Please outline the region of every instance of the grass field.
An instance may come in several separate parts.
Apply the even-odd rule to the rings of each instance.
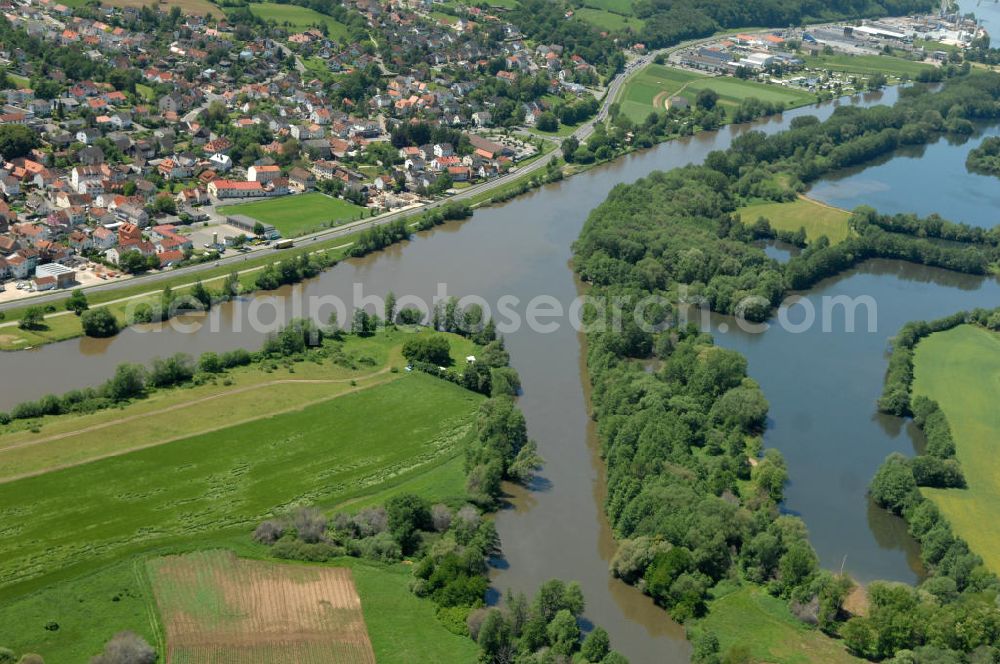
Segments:
[[[260,201],[225,206],[218,208],[220,214],[229,215],[242,214],[272,225],[285,237],[296,237],[322,228],[335,226],[358,219],[365,209],[347,201],[317,192],[281,197]]]
[[[812,241],[825,234],[832,243],[837,243],[847,238],[850,231],[848,221],[851,216],[850,212],[822,204],[802,196],[794,201],[786,203],[756,203],[739,208],[737,212],[744,224],[751,225],[761,216],[768,219],[772,228],[777,230],[796,231],[805,227],[807,239]]]
[[[623,15],[631,15],[633,0],[584,0],[584,6]]]
[[[249,8],[253,14],[267,21],[274,21],[279,25],[288,25],[293,28],[300,30],[323,24],[327,26],[329,38],[339,41],[345,41],[349,36],[347,26],[326,15],[309,8],[295,5],[266,2],[249,4]]]
[[[755,97],[760,100],[781,103],[790,108],[812,103],[817,99],[808,92],[775,85],[769,85],[728,77],[714,77],[661,65],[651,64],[635,75],[627,82],[620,98],[621,111],[636,122],[642,121],[654,110],[660,112],[665,110],[665,102],[670,96],[679,95],[693,103],[701,89],[711,89],[718,93],[720,104],[728,108],[734,108],[746,98]]]
[[[803,57],[806,67],[823,69],[863,75],[882,73],[888,76],[900,77],[905,76],[913,78],[922,70],[933,69],[932,65],[891,56],[881,55],[874,55],[854,56],[843,54],[810,56]]]
[[[285,413],[78,466],[0,485],[0,531],[9,541],[0,552],[0,587],[18,585],[21,590],[43,582],[47,576],[83,572],[90,566],[139,551],[190,541],[228,531],[244,531],[268,515],[303,502],[329,506],[374,493],[445,464],[460,453],[462,443],[472,432],[472,417],[481,397],[440,379],[417,373],[400,375],[396,380]]]
[[[749,652],[750,660],[732,660],[740,661],[767,662],[773,664],[806,664],[810,663],[839,664],[858,663],[862,661],[850,656],[841,643],[802,623],[791,614],[785,601],[767,594],[760,588],[744,587],[711,602],[708,616],[698,625],[716,633],[723,653],[734,647],[745,647]]]
[[[575,10],[575,17],[589,23],[602,30],[609,31],[618,31],[630,28],[634,31],[638,31],[643,27],[644,23],[641,19],[631,16],[627,16],[620,13],[615,13],[602,9],[586,7]]]
[[[374,664],[375,659],[350,568],[281,564],[242,559],[227,551],[209,551],[149,560],[148,570],[167,640],[166,660],[174,664],[210,664],[214,662],[268,661],[277,664],[334,664],[343,663]]]
[[[403,341],[415,334],[428,334],[426,330],[387,330],[370,338],[347,337],[339,348],[345,360],[338,364],[331,360],[269,365],[266,372],[259,364],[234,369],[201,385],[155,391],[147,398],[133,402],[126,408],[17,421],[0,429],[0,484],[23,476],[84,463],[109,456],[213,431],[247,421],[298,410],[307,405],[396,380],[402,374],[389,372],[389,368],[406,366],[400,350]],[[458,366],[476,350],[471,341],[449,334],[453,360]]]
[[[1000,335],[975,326],[963,325],[948,331],[936,333],[922,340],[916,348],[913,393],[936,399],[946,415],[956,442],[957,455],[968,484],[968,489],[920,489],[926,496],[935,502],[956,533],[964,539],[994,573],[1000,573],[1000,468],[996,462],[1000,430],[1000,411],[997,407],[997,396],[1000,392]]]

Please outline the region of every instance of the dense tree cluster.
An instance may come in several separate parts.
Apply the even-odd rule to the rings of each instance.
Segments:
[[[715,310],[761,321],[787,290],[803,288],[872,256],[902,259],[984,274],[998,258],[993,236],[935,218],[885,217],[863,208],[851,217],[852,237],[836,245],[821,237],[784,265],[768,258],[752,241],[778,235],[765,220],[743,225],[732,213],[749,199],[791,200],[803,184],[833,169],[864,162],[899,145],[927,141],[970,117],[993,117],[1000,108],[1000,76],[971,74],[947,82],[938,94],[919,88],[907,92],[894,107],[840,109],[825,123],[809,117],[795,121],[789,131],[771,136],[752,131],[735,138],[731,150],[712,153],[704,166],[688,166],[613,189],[606,202],[592,212],[574,249],[574,264],[595,297],[632,304],[660,296],[639,321],[626,314],[619,325],[595,325],[588,334],[588,367],[593,386],[593,402],[608,473],[607,513],[621,545],[611,567],[614,575],[637,585],[682,621],[704,614],[711,588],[724,579],[758,583],[788,600],[794,614],[828,632],[843,635],[856,653],[872,657],[889,657],[906,648],[933,647],[969,651],[991,639],[978,634],[974,643],[954,647],[958,623],[967,618],[964,610],[915,595],[938,623],[939,636],[889,640],[896,610],[876,608],[869,617],[844,622],[843,601],[851,585],[848,580],[820,571],[801,520],[777,512],[787,474],[779,452],[770,450],[760,459],[758,436],[767,415],[767,401],[746,373],[746,360],[737,353],[719,349],[693,326],[677,328],[684,304],[701,299]],[[901,513],[919,508],[922,520],[910,528],[924,545],[924,557],[935,578],[921,593],[954,584],[956,594],[990,587],[977,560],[920,497],[917,486],[960,486],[963,481],[948,426],[936,404],[919,401],[919,423],[929,434],[928,454],[914,460],[895,459],[871,489],[876,501]],[[720,660],[710,634],[696,651],[703,662]],[[992,626],[997,608],[988,600],[969,611],[989,614],[981,620]],[[603,313],[596,305],[588,313],[588,323],[601,322]],[[784,237],[803,242],[803,233]]]
[[[613,286],[624,294],[665,293],[682,283],[688,286],[688,299],[697,298],[717,312],[739,314],[749,320],[763,320],[788,289],[802,289],[868,259],[879,257],[912,261],[973,274],[987,274],[998,259],[995,231],[978,231],[934,217],[924,220],[904,216],[886,217],[861,207],[850,222],[856,233],[836,246],[821,238],[783,266],[750,242],[763,237],[778,237],[800,244],[804,234],[777,235],[766,222],[745,226],[733,214],[741,204],[754,199],[791,200],[803,184],[833,169],[865,162],[901,144],[929,140],[957,119],[992,116],[1000,111],[1000,75],[978,73],[950,80],[938,94],[922,88],[906,94],[895,106],[864,109],[840,107],[826,123],[803,117],[787,131],[769,137],[760,132],[748,132],[734,139],[731,149],[710,153],[704,166],[690,166],[665,173],[656,172],[632,185],[614,187],[606,201],[592,212],[575,247],[575,267],[584,279],[597,286]],[[960,244],[935,242],[939,239],[957,240]]]
[[[979,173],[1000,176],[1000,137],[988,137],[976,148],[969,152],[966,163],[968,170]]]

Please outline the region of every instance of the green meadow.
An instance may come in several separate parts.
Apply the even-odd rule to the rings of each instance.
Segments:
[[[697,623],[699,627],[712,631],[718,637],[724,662],[767,662],[773,664],[807,664],[811,662],[822,662],[826,664],[847,664],[863,662],[849,655],[842,643],[803,623],[792,615],[785,600],[774,597],[757,587],[743,587],[725,594],[721,593],[711,602],[708,616]]]
[[[808,56],[803,58],[807,67],[863,75],[870,75],[880,73],[898,78],[905,77],[913,78],[923,70],[933,69],[933,65],[886,55],[871,55],[855,56],[843,54]]]
[[[760,217],[768,218],[772,229],[796,232],[801,228],[805,228],[807,240],[812,241],[824,235],[833,243],[841,242],[848,237],[850,230],[848,222],[852,214],[848,211],[826,205],[802,196],[794,201],[782,203],[769,202],[755,203],[739,208],[737,212],[744,224],[751,225]]]
[[[349,36],[347,26],[326,15],[309,8],[294,5],[269,2],[261,2],[248,5],[253,14],[267,21],[274,21],[279,25],[286,25],[301,30],[323,24],[327,27],[329,37],[338,41],[345,41]]]
[[[473,414],[482,397],[445,381],[416,373],[399,375],[396,380],[290,412],[110,458],[0,485],[0,521],[7,543],[0,552],[0,587],[19,592],[37,588],[54,577],[73,574],[133,553],[249,529],[266,516],[298,504],[336,505],[412,479],[458,457],[463,442],[472,432]]]
[[[921,489],[925,496],[934,501],[957,534],[966,540],[974,552],[979,555],[993,572],[1000,573],[1000,485],[1000,466],[996,462],[1000,430],[1000,411],[997,407],[997,396],[1000,392],[1000,334],[973,325],[963,325],[948,331],[935,333],[921,341],[916,348],[913,394],[926,396],[938,401],[950,424],[956,445],[956,453],[968,484],[967,489]]]

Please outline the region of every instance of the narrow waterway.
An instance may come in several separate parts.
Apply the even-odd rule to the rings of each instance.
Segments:
[[[445,285],[448,295],[479,295],[491,308],[504,296],[518,298],[513,308],[523,316],[527,301],[544,294],[566,305],[580,292],[570,267],[571,248],[589,211],[603,200],[615,184],[633,181],[655,169],[667,169],[702,160],[709,151],[725,148],[742,128],[728,129],[672,142],[546,187],[504,205],[481,210],[465,222],[451,224],[364,259],[347,261],[303,285],[220,307],[182,333],[169,324],[161,329],[129,329],[111,340],[73,340],[34,351],[0,354],[0,376],[18,376],[0,386],[0,410],[26,399],[103,381],[120,362],[147,362],[154,356],[260,346],[263,334],[246,323],[250,308],[263,310],[262,320],[302,315],[291,302],[330,294],[355,303],[359,285],[365,295],[414,295],[428,301]],[[852,273],[822,284],[810,295],[869,292],[879,301],[877,334],[792,334],[777,330],[756,336],[721,334],[718,343],[738,348],[749,356],[751,374],[761,382],[773,408],[766,443],[780,447],[788,459],[792,480],[786,509],[804,516],[825,565],[838,568],[847,553],[846,568],[861,578],[912,578],[913,545],[899,522],[867,507],[863,489],[883,457],[894,449],[909,450],[910,440],[899,432],[900,421],[876,418],[874,404],[885,366],[886,340],[904,320],[929,317],[967,306],[996,303],[997,284],[913,266],[870,263]],[[582,340],[568,324],[546,333],[523,328],[506,336],[514,365],[521,374],[525,391],[521,403],[530,433],[548,462],[529,491],[515,491],[511,507],[496,516],[505,554],[494,573],[495,589],[533,590],[542,581],[555,577],[580,580],[587,598],[586,618],[609,629],[614,645],[635,663],[687,661],[689,652],[680,628],[635,590],[613,581],[606,571],[614,547],[602,510],[604,488],[586,398]],[[793,117],[805,114],[828,116],[835,104],[800,110],[757,124],[767,132],[782,130]],[[880,101],[893,103],[895,91],[886,91]]]

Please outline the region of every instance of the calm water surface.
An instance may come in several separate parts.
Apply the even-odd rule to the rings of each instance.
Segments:
[[[766,443],[780,447],[788,459],[792,480],[786,509],[804,516],[825,565],[839,568],[846,554],[846,568],[860,578],[914,578],[913,546],[900,522],[868,507],[863,489],[886,453],[912,449],[899,420],[877,418],[873,407],[885,367],[886,339],[906,320],[935,316],[975,304],[997,303],[997,284],[918,267],[876,262],[819,286],[809,299],[829,294],[869,292],[878,298],[878,331],[873,334],[790,334],[776,329],[759,336],[720,334],[718,343],[742,350],[749,358],[751,375],[762,383],[773,408]],[[584,383],[582,339],[566,324],[548,335],[525,330],[506,336],[514,365],[521,374],[525,391],[521,403],[530,433],[548,462],[530,490],[515,490],[510,507],[496,516],[505,556],[493,574],[496,590],[530,590],[551,577],[580,580],[587,598],[586,618],[609,629],[614,645],[635,663],[687,661],[690,652],[679,628],[637,591],[610,579],[606,569],[614,546],[601,508],[604,490]],[[741,128],[727,128],[720,132],[669,143],[539,190],[504,205],[479,211],[469,220],[444,227],[368,258],[348,261],[305,284],[255,300],[286,305],[289,295],[337,295],[348,300],[357,282],[367,294],[382,295],[388,291],[430,299],[444,283],[450,295],[477,294],[494,304],[501,295],[514,295],[523,303],[543,293],[567,303],[580,292],[569,265],[572,246],[589,211],[603,200],[613,185],[633,181],[655,169],[667,169],[702,160],[709,151],[727,147]],[[259,346],[262,336],[246,327],[232,331],[244,319],[247,301],[219,307],[209,315],[227,332],[211,332],[208,325],[191,332],[131,329],[110,340],[72,340],[35,351],[0,354],[0,376],[18,376],[18,381],[0,381],[0,410],[26,399],[106,380],[119,362],[148,360],[153,356]],[[816,109],[802,109],[757,125],[767,132],[782,130],[797,114],[829,115],[833,104]],[[295,314],[289,306],[274,315],[282,320]],[[896,93],[888,91],[881,100],[892,104]],[[928,161],[909,160],[915,171]]]

